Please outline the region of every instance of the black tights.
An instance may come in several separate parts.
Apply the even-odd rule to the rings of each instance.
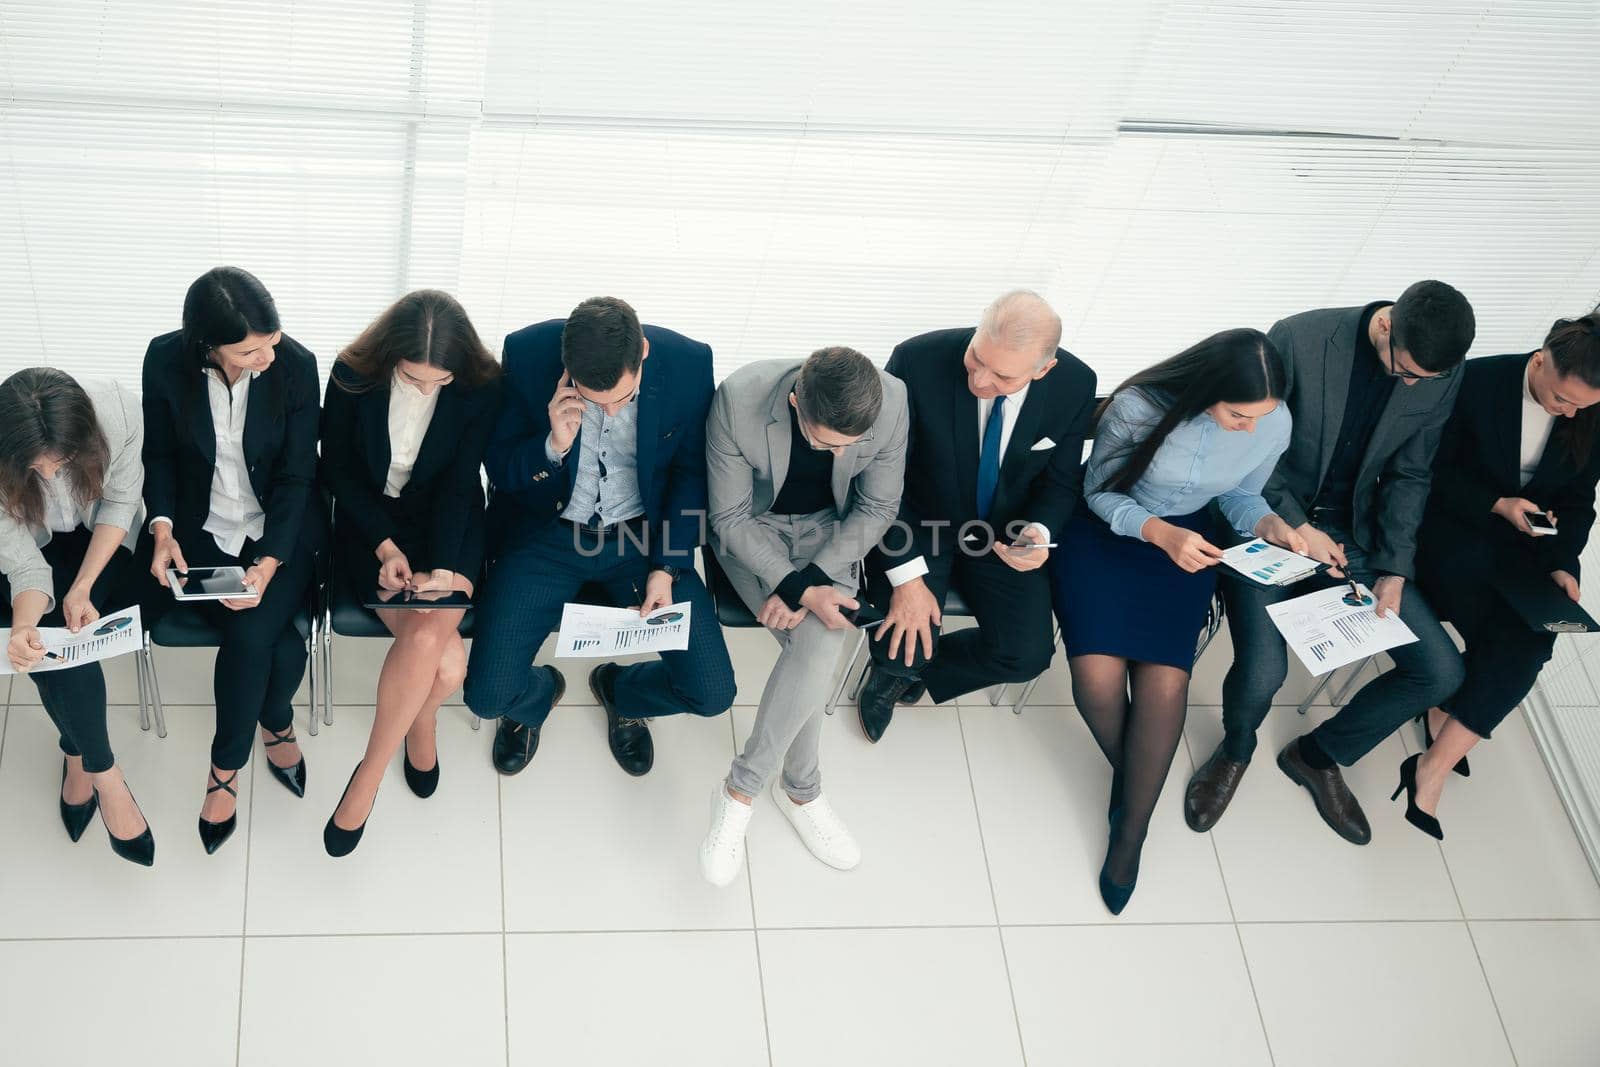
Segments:
[[[1137,876],[1141,849],[1183,731],[1190,672],[1169,665],[1129,661],[1123,658],[1096,654],[1069,658],[1075,704],[1114,771],[1110,807],[1116,813],[1106,861],[1108,877],[1119,885],[1129,884]]]

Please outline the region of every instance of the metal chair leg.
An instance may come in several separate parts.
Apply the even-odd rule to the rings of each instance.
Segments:
[[[155,667],[151,642],[147,631],[144,636],[142,656],[145,661],[152,700],[152,708],[158,737],[165,738],[167,734],[163,703],[160,692],[158,676]]]
[[[323,678],[324,692],[322,706],[323,724],[332,726],[333,722],[332,711],[332,682],[333,668],[331,610],[324,615],[323,634],[324,657],[323,662]]]
[[[305,643],[307,654],[306,678],[309,722],[314,730],[318,714],[318,687],[319,683],[318,660],[318,647],[320,643],[319,623],[313,615]]]
[[[1029,681],[1022,689],[1012,707],[1014,714],[1021,715],[1042,678],[1042,674]]]
[[[135,653],[134,659],[139,707],[139,724],[142,731],[149,732],[152,727],[152,721],[150,715],[143,649]]]
[[[989,697],[989,702],[991,707],[998,707],[1003,701],[1008,685],[1003,683],[991,687]]]
[[[858,639],[847,661],[843,672],[832,696],[825,709],[826,715],[833,715],[837,705],[844,697],[846,690],[851,686],[851,679],[856,670],[856,666],[866,648],[867,634],[862,630],[858,635]],[[865,680],[865,670],[862,670],[862,680]]]
[[[1337,669],[1325,674],[1314,688],[1300,703],[1297,708],[1297,713],[1304,716],[1310,707],[1326,688],[1330,685],[1337,673]]]
[[[1342,707],[1368,664],[1376,662],[1376,656],[1372,656],[1356,664],[1343,685],[1332,698],[1331,703],[1336,707]]]
[[[480,731],[482,727],[482,719],[477,715],[469,711],[471,729],[475,731]]]

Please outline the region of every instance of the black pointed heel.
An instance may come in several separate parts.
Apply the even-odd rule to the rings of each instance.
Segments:
[[[359,826],[349,831],[337,826],[331,814],[323,833],[325,849],[329,855],[336,858],[345,856],[353,852],[362,838],[366,824],[371,819],[371,809],[367,818]],[[358,763],[336,807],[335,814],[342,803],[362,764]],[[373,805],[375,809],[375,796]]]
[[[411,762],[409,756],[408,745],[403,744],[403,767],[405,779],[412,792],[417,796],[424,799],[431,797],[437,789],[440,775],[439,761],[436,753],[435,765],[427,771],[418,770]]]
[[[1121,817],[1120,807],[1110,818],[1110,836],[1108,840],[1107,856],[1099,874],[1098,882],[1100,895],[1108,910],[1114,915],[1120,915],[1133,895],[1137,882],[1137,870],[1132,881],[1124,885],[1118,884],[1110,878],[1108,870],[1111,848],[1117,836]]]
[[[111,834],[107,825],[107,833],[112,851],[119,857],[131,862],[148,867],[153,866],[155,843],[146,817],[146,830],[136,837],[129,839],[118,838]],[[124,781],[130,799],[138,810],[138,802]],[[142,818],[142,809],[139,809]]]
[[[307,778],[306,762],[303,756],[294,767],[287,768],[279,767],[268,758],[267,763],[269,773],[287,789],[298,797],[304,797]],[[297,743],[292,723],[283,735],[269,730],[273,739],[263,742],[263,748],[269,748],[288,743]]]
[[[1431,748],[1434,744],[1428,712],[1424,712],[1413,721],[1421,723],[1425,748]],[[1457,774],[1463,777],[1470,777],[1470,767],[1467,757],[1463,756],[1456,763],[1452,769]]]
[[[70,804],[64,799],[64,795],[59,798],[60,816],[71,841],[75,843],[80,840],[98,809],[98,796],[93,791],[89,800],[80,804]],[[67,778],[68,764],[67,759],[63,757],[63,767],[62,778],[63,790]]]
[[[202,816],[198,820],[198,833],[203,846],[208,855],[213,854],[231,837],[237,826],[237,810],[222,822],[210,822]],[[236,769],[226,782],[220,779],[213,768],[209,773],[211,782],[206,791],[207,796],[220,790],[230,794],[237,802],[238,795],[235,784],[239,773]]]
[[[1400,783],[1391,796],[1391,800],[1397,799],[1403,790],[1407,795],[1407,809],[1405,813],[1406,820],[1423,832],[1438,840],[1443,840],[1442,828],[1438,819],[1421,810],[1416,803],[1417,783],[1416,776],[1420,753],[1407,758],[1400,766]]]

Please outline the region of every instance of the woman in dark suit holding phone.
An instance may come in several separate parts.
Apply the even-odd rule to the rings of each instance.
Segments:
[[[1407,818],[1423,832],[1443,838],[1436,813],[1449,773],[1469,774],[1468,752],[1495,729],[1527,695],[1553,651],[1555,634],[1534,631],[1491,585],[1494,576],[1519,575],[1533,581],[1549,581],[1575,603],[1579,598],[1579,559],[1594,523],[1596,486],[1600,475],[1600,313],[1596,311],[1575,319],[1555,322],[1538,351],[1468,360],[1455,408],[1445,428],[1434,467],[1432,490],[1419,534],[1418,581],[1442,620],[1451,622],[1465,640],[1466,680],[1450,699],[1423,717],[1424,752],[1402,763],[1400,784],[1408,790]]]
[[[214,670],[216,720],[208,779],[197,828],[208,855],[220,848],[237,827],[237,775],[249,760],[258,727],[272,776],[297,796],[304,796],[307,770],[293,731],[292,700],[305,669],[306,648],[292,621],[306,599],[323,522],[314,498],[319,402],[315,356],[283,332],[273,298],[256,277],[236,267],[217,267],[198,278],[185,295],[181,329],[151,340],[143,367],[145,498],[148,515],[150,570],[159,587],[145,600],[149,624],[174,607],[168,573],[182,574],[192,566],[238,566],[257,596],[192,603],[222,635]]]
[[[326,388],[322,432],[323,475],[335,496],[336,564],[360,595],[388,599],[414,593],[459,591],[471,596],[481,572],[484,540],[481,464],[497,413],[499,368],[456,299],[439,290],[420,290],[401,297],[340,354]],[[403,742],[406,782],[418,796],[431,796],[439,777],[435,735],[437,708],[463,681],[468,659],[458,630],[461,609],[379,609],[376,613],[396,637],[378,678],[375,720],[368,746],[323,834],[328,854],[343,857],[358,845],[387,765]]]

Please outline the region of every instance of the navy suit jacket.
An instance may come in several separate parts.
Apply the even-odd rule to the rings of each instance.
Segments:
[[[705,426],[714,391],[711,347],[659,326],[643,325],[650,349],[641,369],[636,456],[640,495],[648,528],[648,554],[652,564],[692,569],[697,547],[704,542],[708,500],[705,458]],[[561,465],[550,465],[544,445],[551,430],[547,407],[564,372],[560,343],[565,320],[554,319],[508,334],[504,344],[504,403],[485,463],[491,485],[490,528],[496,547],[522,531],[540,528],[557,520],[569,502],[578,467],[581,432]]]

